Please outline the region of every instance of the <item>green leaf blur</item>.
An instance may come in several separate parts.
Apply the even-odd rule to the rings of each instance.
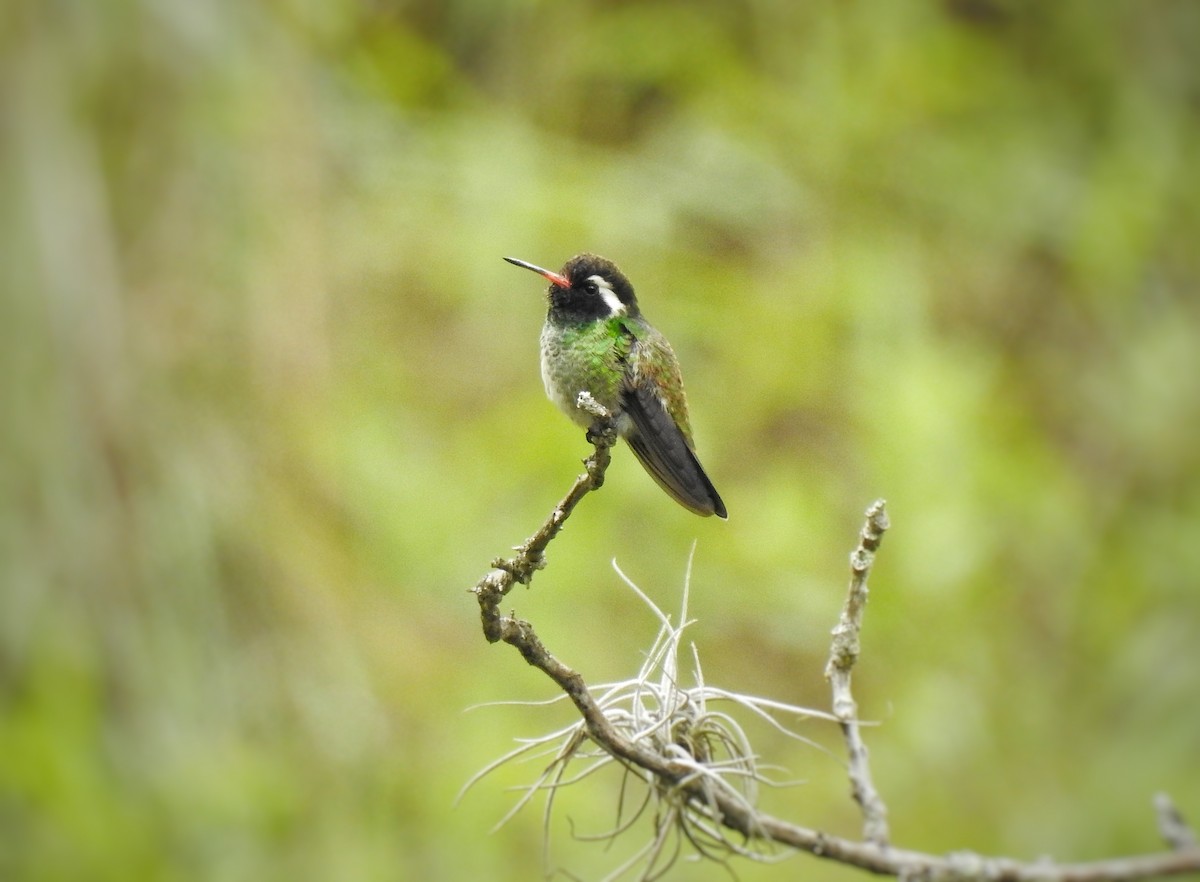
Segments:
[[[1195,822],[1200,812],[1200,118],[1200,6],[1189,2],[675,2],[618,3],[107,0],[93,3],[17,0],[0,10],[0,377],[0,878],[18,880],[532,880],[543,871],[538,810],[487,836],[529,775],[505,769],[452,806],[459,786],[488,761],[565,717],[514,708],[461,712],[476,702],[553,694],[511,650],[484,644],[470,588],[493,557],[526,538],[570,484],[587,449],[582,435],[544,399],[536,360],[543,287],[504,254],[555,267],[583,249],[616,259],[681,359],[700,456],[731,512],[728,524],[696,518],[671,502],[619,446],[605,487],[578,510],[531,588],[509,598],[555,651],[594,682],[632,675],[657,627],[608,566],[612,558],[665,608],[675,608],[691,543],[698,540],[691,603],[707,681],[796,703],[827,704],[821,670],[863,508],[885,496],[893,522],[874,571],[856,692],[897,842],[905,847],[1083,859],[1158,848],[1150,797],[1165,788]],[[759,752],[808,784],[768,795],[768,808],[798,822],[854,836],[858,820],[838,761],[763,733]],[[566,817],[556,820],[552,864],[597,879],[638,843],[638,829],[615,851],[572,841]],[[611,826],[619,780],[598,781],[568,812],[581,833]],[[691,866],[670,878],[726,879],[725,870]],[[737,865],[742,880],[775,878],[778,868]],[[798,857],[817,878],[858,878]],[[836,732],[812,730],[837,755]]]

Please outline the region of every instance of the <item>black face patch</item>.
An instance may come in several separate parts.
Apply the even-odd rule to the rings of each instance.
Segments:
[[[584,323],[606,319],[614,313],[611,307],[594,284],[566,289],[551,284],[549,291],[550,312],[553,319],[559,323],[566,324]]]
[[[550,304],[549,317],[553,323],[561,325],[586,323],[606,319],[615,315],[638,316],[639,312],[633,287],[612,261],[587,253],[578,255],[567,262],[560,274],[571,282],[571,287],[566,289],[552,283],[548,291]]]
[[[573,290],[579,290],[599,298],[602,293],[591,277],[598,276],[607,281],[613,293],[626,308],[626,315],[636,315],[638,310],[633,286],[613,262],[597,255],[586,253],[571,258],[561,270],[561,274],[571,281]],[[613,311],[605,305],[603,315]]]

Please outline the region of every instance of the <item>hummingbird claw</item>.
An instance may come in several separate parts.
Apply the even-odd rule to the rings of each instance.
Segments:
[[[610,419],[602,419],[595,422],[587,430],[585,436],[588,443],[594,445],[602,445],[610,447],[615,444],[617,437],[617,431]]]

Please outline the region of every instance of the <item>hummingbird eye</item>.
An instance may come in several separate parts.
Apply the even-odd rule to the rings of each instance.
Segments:
[[[615,291],[611,282],[602,275],[594,274],[582,281],[582,290],[590,297],[597,297],[602,300],[611,315],[626,315],[628,311],[626,304],[622,302]]]

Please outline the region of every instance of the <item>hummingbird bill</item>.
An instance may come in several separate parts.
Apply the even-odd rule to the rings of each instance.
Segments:
[[[540,338],[542,380],[548,397],[575,423],[589,429],[595,418],[577,406],[579,393],[585,391],[613,415],[617,434],[625,440],[650,476],[677,502],[697,515],[727,518],[727,509],[696,456],[680,369],[670,343],[642,315],[631,283],[612,261],[587,252],[571,258],[558,273],[509,256],[504,260],[537,273],[549,281],[547,317]]]

